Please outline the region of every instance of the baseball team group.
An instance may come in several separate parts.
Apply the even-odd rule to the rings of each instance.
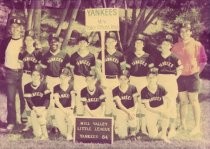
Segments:
[[[189,135],[195,135],[201,133],[201,128],[200,124],[201,112],[198,96],[200,84],[200,80],[199,75],[202,71],[207,63],[207,57],[203,45],[192,37],[191,25],[187,23],[182,24],[179,29],[179,39],[176,43],[172,43],[171,38],[164,38],[158,46],[158,54],[149,54],[144,51],[144,39],[140,38],[135,39],[133,49],[126,55],[117,49],[117,41],[116,37],[110,34],[105,37],[105,49],[104,54],[101,50],[97,55],[93,54],[89,46],[88,37],[80,36],[77,40],[78,50],[74,53],[70,55],[61,50],[59,37],[52,34],[48,36],[49,48],[48,52],[43,52],[42,48],[38,46],[33,30],[25,31],[21,20],[17,18],[12,18],[10,22],[9,32],[10,36],[3,38],[0,44],[0,59],[1,71],[4,75],[6,84],[7,108],[7,125],[0,128],[0,132],[11,133],[15,128],[17,124],[16,99],[16,94],[19,94],[21,122],[24,126],[23,131],[27,131],[31,129],[35,138],[43,140],[49,139],[48,132],[49,126],[68,140],[73,140],[73,135],[76,116],[93,117],[114,117],[114,135],[120,139],[127,139],[134,140],[138,139],[138,134],[145,134],[152,138],[159,138],[166,142],[170,142],[170,138],[176,137],[177,131],[181,130],[185,131],[191,128]],[[188,104],[192,104],[194,123],[187,123]],[[102,66],[106,67],[103,73]],[[180,105],[179,111],[176,109]]]

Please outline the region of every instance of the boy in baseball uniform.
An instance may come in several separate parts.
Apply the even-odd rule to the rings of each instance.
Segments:
[[[22,85],[24,87],[28,83],[32,81],[31,74],[37,64],[40,62],[42,55],[40,48],[36,47],[36,42],[34,38],[34,32],[30,30],[25,33],[24,44],[24,45],[23,49],[19,55],[19,61],[22,63],[23,67]],[[23,129],[22,131],[28,131],[30,127],[30,114],[29,109],[26,104],[25,114],[28,116],[24,118],[26,119],[22,119],[22,122],[26,123],[26,125]]]
[[[164,39],[160,45],[159,50],[161,53],[154,61],[154,65],[157,69],[158,67],[158,83],[164,87],[168,94],[168,96],[170,100],[170,123],[170,127],[168,135],[170,137],[174,137],[176,134],[175,128],[176,128],[177,108],[176,99],[178,95],[178,92],[177,79],[181,73],[182,69],[181,61],[173,54],[171,52],[172,42],[170,38],[166,39],[168,38]]]
[[[104,117],[105,111],[105,101],[106,97],[105,97],[103,89],[100,86],[96,85],[97,81],[97,77],[95,71],[91,71],[86,77],[87,87],[83,88],[81,91],[81,99],[85,107],[85,116],[90,117]]]
[[[127,70],[123,70],[118,76],[119,84],[119,86],[118,86],[112,90],[113,96],[114,101],[116,106],[115,113],[116,118],[115,123],[115,132],[119,137],[120,139],[124,139],[129,136],[130,136],[130,139],[133,140],[135,139],[137,122],[136,114],[137,110],[137,102],[138,94],[137,90],[135,86],[129,84],[129,79],[130,75],[128,71]],[[128,130],[128,128],[130,130],[130,134]]]
[[[170,101],[167,96],[167,92],[163,87],[158,84],[157,83],[157,78],[158,72],[157,68],[151,68],[151,71],[149,71],[147,77],[148,85],[141,90],[141,99],[143,104],[145,104],[146,110],[145,116],[147,125],[148,135],[152,138],[158,138],[158,136],[166,142],[170,142],[168,139],[166,134],[169,123],[169,114],[168,116],[169,110],[169,103]],[[158,132],[158,129],[157,125],[158,121],[161,121],[161,132],[162,133]]]
[[[74,88],[77,92],[76,107],[76,113],[79,117],[80,116],[84,115],[84,107],[81,101],[80,93],[81,91],[86,85],[85,77],[88,75],[89,71],[93,70],[95,67],[95,57],[90,51],[88,47],[89,44],[88,39],[87,37],[80,37],[78,40],[78,44],[79,48],[78,51],[72,54],[70,60],[70,65],[74,73]]]
[[[130,83],[136,87],[138,92],[139,92],[147,85],[147,81],[146,77],[149,70],[149,65],[150,65],[152,60],[151,59],[150,55],[143,50],[144,46],[144,41],[143,43],[142,39],[136,39],[135,44],[135,51],[130,54],[129,55],[126,60],[127,66],[129,69],[130,75]],[[137,133],[140,129],[141,131],[141,132],[145,134],[147,133],[146,128],[145,112],[145,108],[141,102],[141,100],[139,100],[137,112],[138,118]]]
[[[73,140],[73,131],[75,119],[73,114],[75,105],[75,97],[76,93],[73,88],[73,84],[71,80],[73,76],[72,72],[71,72],[70,68],[66,67],[62,69],[60,76],[60,84],[55,86],[54,89],[54,93],[53,98],[55,101],[55,117],[56,123],[61,134],[66,137],[67,140]]]
[[[102,85],[106,87],[105,92],[107,99],[105,103],[106,104],[105,113],[106,116],[112,116],[113,112],[114,104],[112,100],[113,98],[112,94],[112,90],[117,86],[119,82],[118,81],[117,76],[123,69],[125,65],[125,61],[123,53],[116,49],[117,41],[116,37],[109,35],[106,39],[105,43],[106,47],[105,52],[105,76],[104,81],[102,77]],[[102,52],[100,52],[97,59],[97,66],[99,72],[102,72],[101,65],[102,67]]]
[[[51,124],[52,122],[53,127],[52,131],[56,133],[58,132],[55,120],[54,107],[53,93],[53,90],[54,86],[60,83],[60,78],[59,78],[61,70],[69,63],[69,55],[61,50],[60,48],[59,37],[53,34],[48,37],[48,40],[50,47],[49,51],[45,54],[43,56],[41,60],[41,65],[44,69],[45,67],[46,80],[48,87],[50,90],[52,94],[51,95],[50,106],[48,111],[48,115],[51,119]]]
[[[39,139],[44,140],[48,139],[47,127],[46,126],[47,122],[46,117],[47,113],[47,109],[49,105],[50,97],[50,91],[47,87],[46,83],[44,82],[43,81],[43,75],[39,66],[32,71],[32,82],[29,83],[24,86],[24,96],[27,102],[29,107],[31,110],[31,121],[33,132],[34,135],[36,139]]]

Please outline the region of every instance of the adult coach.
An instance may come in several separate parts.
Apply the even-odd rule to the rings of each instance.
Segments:
[[[23,40],[22,36],[24,29],[22,20],[15,18],[11,20],[11,24],[10,29],[11,36],[3,39],[0,45],[0,63],[5,72],[5,78],[7,86],[6,85],[7,91],[6,93],[7,97],[7,111],[8,109],[7,122],[8,124],[6,130],[9,131],[13,130],[14,127],[16,123],[16,110],[15,103],[16,91],[18,90],[20,101],[20,105],[21,113],[22,113],[25,107],[25,101],[23,96],[22,85],[22,72],[23,74],[21,63],[19,63],[18,58],[19,53],[22,49],[23,44]]]
[[[192,33],[191,29],[191,25],[188,23],[186,23],[181,26],[179,34],[180,34],[180,38],[178,42],[173,46],[172,51],[176,56],[180,59],[183,66],[183,70],[181,76],[177,79],[179,93],[178,94],[180,101],[180,107],[181,127],[185,129],[186,129],[186,117],[188,102],[189,100],[192,105],[193,112],[195,121],[195,125],[194,127],[190,133],[192,135],[199,133],[200,133],[200,117],[201,113],[200,106],[198,99],[198,95],[200,82],[199,74],[201,73],[204,68],[207,62],[207,57],[205,51],[205,50],[202,44],[191,37]]]

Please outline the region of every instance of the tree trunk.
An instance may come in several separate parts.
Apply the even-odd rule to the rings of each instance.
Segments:
[[[105,9],[107,7],[106,0],[102,0],[102,4]]]
[[[146,11],[146,7],[147,1],[145,1],[141,3],[141,6],[139,14],[135,22],[135,23],[132,28],[131,33],[130,35],[127,43],[128,47],[130,46],[131,42],[132,41],[134,36],[139,23],[140,22],[141,24],[141,22],[145,16]]]
[[[28,16],[27,3],[26,1],[23,2],[24,6],[24,16],[26,20]]]
[[[143,22],[139,25],[137,30],[139,31],[136,33],[142,33],[149,25],[153,20],[157,17],[164,5],[164,2],[166,1],[163,1],[159,0],[153,8],[151,11],[150,9],[150,11],[146,17],[144,21],[141,21]]]
[[[41,0],[34,0],[34,9],[35,7],[34,11],[34,15],[33,20],[34,26],[33,26],[35,34],[35,38],[40,39],[41,25],[41,3],[42,5]]]
[[[28,11],[27,21],[27,25],[26,30],[32,30],[33,28],[33,20],[34,14],[35,4],[35,0],[31,0],[31,5]]]
[[[125,19],[124,24],[125,22],[124,27],[123,43],[123,47],[126,46],[127,40],[128,24],[128,13],[127,0],[124,0],[125,12]]]
[[[119,31],[115,32],[117,33],[117,39],[119,46],[121,52],[124,52],[121,40],[120,36]]]
[[[137,9],[136,4],[136,0],[134,0],[133,4],[132,8],[133,6],[132,11],[132,24],[134,24],[136,19],[136,7]]]
[[[97,32],[91,32],[90,36],[89,34],[89,40],[88,38],[90,45],[92,43],[94,38],[97,34]]]
[[[140,22],[139,27],[138,25],[138,29],[141,29],[148,21],[154,14],[159,4],[160,6],[162,4],[162,0],[158,0],[155,4],[154,6],[145,17],[145,19],[141,21]]]
[[[61,17],[60,22],[57,28],[56,35],[59,36],[62,28],[62,26],[66,17],[70,4],[71,0],[69,0],[66,2],[66,6]]]
[[[31,8],[30,7],[29,12],[27,19],[27,27],[26,28],[27,30],[31,30],[32,28],[32,23],[34,10],[35,9]]]
[[[77,0],[76,6],[75,7],[72,13],[71,19],[70,19],[67,31],[67,33],[64,40],[62,44],[62,49],[63,49],[67,46],[68,42],[69,38],[70,39],[72,32],[72,24],[76,19],[77,14],[81,3],[81,0]]]

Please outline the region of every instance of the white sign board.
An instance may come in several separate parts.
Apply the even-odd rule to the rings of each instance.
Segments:
[[[91,32],[92,31],[119,31],[119,12],[118,8],[97,8],[93,9],[86,9],[85,12],[85,16],[86,30]]]

